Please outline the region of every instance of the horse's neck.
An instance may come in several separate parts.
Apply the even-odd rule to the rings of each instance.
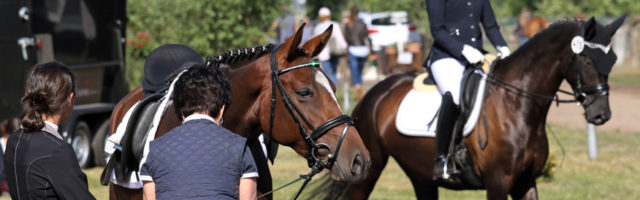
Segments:
[[[263,70],[259,59],[254,62],[250,62],[243,66],[230,68],[228,71],[225,71],[230,82],[232,93],[232,104],[225,112],[228,117],[224,119],[223,126],[228,129],[238,134],[251,139],[256,139],[262,129],[259,116],[260,109],[255,109],[261,106],[260,105],[261,99],[264,98],[262,94],[265,77],[268,72]]]
[[[519,89],[512,88],[499,83],[494,87],[497,95],[501,102],[502,107],[508,107],[509,110],[514,111],[517,116],[516,120],[522,120],[530,125],[535,126],[544,125],[546,121],[546,117],[552,101],[548,99],[553,97],[559,89],[563,79],[561,74],[565,72],[566,66],[568,62],[565,56],[551,53],[541,53],[535,54],[535,52],[546,52],[544,51],[532,51],[530,56],[521,56],[525,58],[514,58],[499,64],[493,74],[496,77]]]

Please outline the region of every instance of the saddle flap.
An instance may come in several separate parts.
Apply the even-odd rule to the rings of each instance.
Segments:
[[[148,97],[138,103],[127,122],[120,122],[123,123],[127,123],[121,143],[122,149],[120,155],[112,158],[118,159],[119,167],[114,167],[115,173],[122,176],[116,176],[119,181],[128,181],[129,177],[125,176],[134,171],[138,171],[140,160],[142,156],[148,130],[149,130],[152,118],[159,104],[158,100],[162,98],[164,94],[155,94]],[[141,119],[145,120],[140,121]]]
[[[135,127],[135,131],[132,140],[131,147],[133,151],[133,155],[136,160],[141,160],[143,156],[144,148],[145,143],[149,134],[149,132],[152,126],[152,122],[156,111],[161,103],[156,101],[145,105],[139,116]]]

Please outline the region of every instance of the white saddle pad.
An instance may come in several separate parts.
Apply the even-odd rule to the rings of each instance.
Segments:
[[[397,130],[402,134],[415,137],[435,137],[437,122],[437,113],[440,106],[442,97],[438,90],[433,90],[425,92],[422,92],[412,88],[406,95],[399,106],[395,122]],[[478,85],[478,91],[476,95],[476,101],[473,106],[471,113],[463,129],[463,136],[469,135],[475,126],[476,124],[481,110],[486,81],[486,75],[482,74],[483,78]]]

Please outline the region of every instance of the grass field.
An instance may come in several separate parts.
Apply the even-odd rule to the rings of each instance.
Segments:
[[[640,150],[640,133],[598,132],[599,155],[594,162],[587,159],[586,135],[584,131],[572,130],[556,126],[549,126],[548,133],[552,130],[557,137],[561,145],[556,142],[551,134],[549,134],[551,149],[556,155],[557,168],[554,179],[550,181],[539,181],[539,195],[541,199],[640,199]],[[391,159],[372,194],[370,199],[415,199],[412,187],[408,179],[396,163]],[[306,161],[288,148],[281,147],[275,163],[271,168],[274,181],[274,188],[293,180],[299,175],[307,172]],[[99,185],[99,178],[102,168],[92,168],[84,171],[87,173],[91,192],[99,199],[108,199],[107,187]],[[441,199],[485,199],[485,191],[455,191],[440,189]],[[302,183],[300,182],[275,193],[275,199],[290,199]],[[564,148],[565,152],[561,152],[560,145]],[[320,178],[324,174],[320,174],[315,177]],[[0,199],[10,199],[5,196]]]

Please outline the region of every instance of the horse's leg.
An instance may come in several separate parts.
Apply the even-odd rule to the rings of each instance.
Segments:
[[[259,140],[255,139],[257,140],[252,141],[248,141],[249,147],[257,167],[259,175],[257,184],[259,195],[263,194],[272,190],[272,179],[268,165],[268,162],[262,150],[262,147]],[[265,197],[267,199],[272,199],[272,195],[270,194]]]
[[[143,199],[142,194],[142,189],[130,189],[122,187],[117,185],[111,184],[109,184],[109,194],[110,200],[141,200]]]
[[[488,173],[484,181],[484,184],[487,191],[487,199],[496,200],[507,200],[510,189],[511,177],[507,177],[501,172],[496,172],[501,170],[500,168],[496,168],[495,171]]]
[[[375,149],[380,151],[376,152],[370,151],[371,159],[372,163],[368,171],[367,177],[360,183],[351,185],[349,189],[349,199],[353,200],[368,199],[369,196],[387,163],[389,155],[384,152],[381,152],[382,149]]]
[[[438,189],[437,185],[434,185],[433,182],[424,182],[419,180],[414,176],[407,174],[411,181],[416,195],[417,199],[423,200],[424,199],[431,199],[435,200],[438,199]]]
[[[519,186],[514,186],[510,194],[512,198],[512,199],[516,200],[520,199],[521,200],[536,200],[538,199],[537,188],[535,180],[531,181],[525,185]]]

